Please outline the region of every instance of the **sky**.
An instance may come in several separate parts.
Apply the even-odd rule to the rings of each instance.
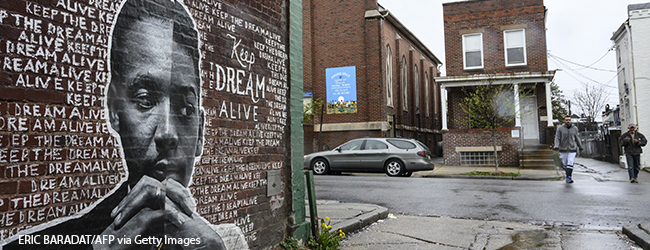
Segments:
[[[555,81],[560,87],[567,100],[572,100],[575,92],[584,89],[581,83],[594,84],[605,84],[609,90],[608,103],[612,108],[618,104],[618,84],[616,76],[616,54],[615,50],[608,51],[613,47],[613,43],[610,39],[615,31],[627,20],[627,5],[632,4],[650,2],[650,0],[545,0],[544,4],[548,10],[546,26],[547,30],[547,50],[554,57],[548,56],[548,70],[559,70],[556,74]],[[442,9],[442,4],[449,2],[459,2],[452,0],[378,0],[380,5],[385,7],[417,37],[437,57],[443,62],[442,76],[445,75],[444,27]],[[579,112],[575,106],[571,107],[574,113]],[[590,65],[598,70],[583,67]]]

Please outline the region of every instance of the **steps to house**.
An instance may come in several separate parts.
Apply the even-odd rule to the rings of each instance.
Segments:
[[[553,159],[553,151],[549,145],[525,145],[523,151],[520,151],[520,167],[524,169],[556,169],[555,163]]]

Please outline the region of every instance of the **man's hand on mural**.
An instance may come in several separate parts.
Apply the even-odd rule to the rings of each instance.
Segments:
[[[120,237],[133,239],[137,236],[145,237],[152,236],[158,231],[158,237],[162,236],[164,222],[166,217],[164,207],[166,189],[164,185],[160,182],[148,176],[143,176],[122,201],[112,211],[111,216],[114,220],[112,225],[108,226],[102,233],[102,235],[112,235],[120,239]],[[93,245],[93,249],[124,249],[139,248],[143,246],[116,241],[113,241],[106,245]]]
[[[165,235],[172,238],[181,239],[199,239],[201,243],[190,245],[183,245],[181,249],[226,249],[224,244],[221,238],[206,222],[202,220],[199,214],[195,213],[196,205],[188,189],[174,179],[166,179],[163,183],[167,188],[167,195],[165,207],[166,222],[165,227]],[[162,249],[166,249],[164,245]]]
[[[163,209],[166,195],[166,188],[162,183],[148,176],[143,176],[124,199],[120,203],[118,206],[113,209],[111,216],[114,220],[113,225],[116,230],[120,230],[125,223],[132,219],[132,217],[139,213],[145,208],[154,211]]]
[[[195,213],[196,205],[188,189],[174,179],[167,179],[162,182],[148,176],[143,176],[119,205],[112,211],[111,215],[114,219],[114,223],[101,234],[119,237],[134,238],[139,235],[146,237],[157,233],[156,237],[162,237],[163,229],[166,236],[170,238],[181,239],[199,239],[196,244],[178,246],[184,249],[225,249],[224,244],[219,235]],[[121,245],[116,241],[107,246],[95,246],[95,249],[128,249],[134,245]],[[173,246],[163,244],[163,250]]]
[[[162,183],[166,188],[166,195],[173,203],[178,205],[184,213],[189,216],[193,216],[192,215],[196,209],[196,204],[190,192],[187,188],[177,181],[173,179],[169,178],[163,181]]]

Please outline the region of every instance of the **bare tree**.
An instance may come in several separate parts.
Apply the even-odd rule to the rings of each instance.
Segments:
[[[610,94],[610,90],[604,85],[600,84],[589,84],[583,83],[581,90],[575,92],[574,95],[575,103],[579,110],[583,114],[588,118],[590,122],[594,121],[596,116],[600,113],[606,104],[607,98]]]

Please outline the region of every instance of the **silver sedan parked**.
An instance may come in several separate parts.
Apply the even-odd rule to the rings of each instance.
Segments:
[[[413,139],[395,138],[362,138],[349,141],[330,151],[325,151],[309,154],[304,157],[304,169],[309,170],[313,170],[315,174],[324,174],[340,172],[384,172],[389,176],[411,176],[413,171],[434,170],[434,164],[431,159],[431,152],[425,145],[418,141]]]

